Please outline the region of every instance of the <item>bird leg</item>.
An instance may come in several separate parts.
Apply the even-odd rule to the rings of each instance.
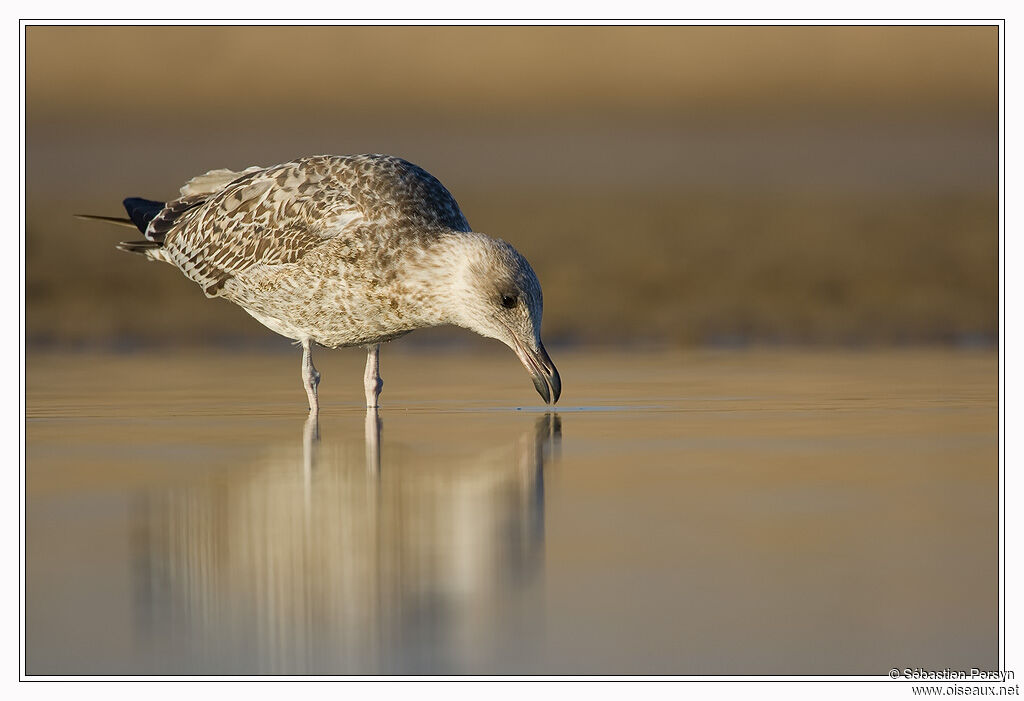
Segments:
[[[303,386],[306,391],[309,404],[309,410],[311,415],[318,414],[319,406],[318,402],[317,389],[320,379],[320,374],[313,365],[311,355],[311,343],[307,338],[301,342],[303,348],[302,371]]]
[[[364,377],[364,385],[367,408],[379,408],[378,400],[383,384],[380,377],[379,366],[379,359],[380,343],[367,347],[368,354]]]

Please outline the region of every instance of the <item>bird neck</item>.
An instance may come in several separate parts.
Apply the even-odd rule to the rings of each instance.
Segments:
[[[480,233],[449,231],[433,238],[425,245],[409,256],[406,269],[406,282],[413,294],[424,301],[420,306],[423,316],[421,320],[424,326],[451,324],[471,328],[470,319],[479,294],[474,288],[473,268],[486,258],[494,240]]]

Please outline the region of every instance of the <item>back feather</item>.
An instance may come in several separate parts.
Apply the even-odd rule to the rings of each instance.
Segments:
[[[227,169],[218,169],[209,171],[203,175],[195,176],[179,189],[182,196],[205,195],[216,193],[233,181],[243,175],[258,170],[263,170],[258,166],[252,166],[238,172]]]

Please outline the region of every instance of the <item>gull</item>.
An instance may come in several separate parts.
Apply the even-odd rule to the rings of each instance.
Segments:
[[[320,374],[311,361],[313,344],[331,348],[361,346],[368,351],[363,383],[367,408],[378,408],[382,385],[379,361],[380,345],[417,329],[452,324],[498,340],[513,350],[532,378],[536,390],[548,405],[559,400],[561,379],[545,349],[540,336],[543,302],[541,286],[529,262],[508,242],[472,231],[453,196],[437,179],[418,166],[392,155],[310,156],[267,168],[254,166],[241,171],[213,170],[189,180],[180,190],[180,197],[164,203],[131,196],[123,201],[129,218],[81,216],[139,228],[145,240],[120,242],[117,248],[175,266],[209,297],[220,297],[235,303],[269,329],[302,345],[302,380],[312,416],[319,412],[318,389]]]

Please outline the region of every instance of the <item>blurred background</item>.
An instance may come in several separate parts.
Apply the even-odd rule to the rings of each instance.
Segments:
[[[31,673],[516,673],[885,674],[890,668],[995,669],[999,655],[998,453],[998,27],[30,27],[26,29],[26,274],[27,386],[25,439],[26,669]],[[307,154],[396,153],[426,168],[452,191],[474,229],[509,240],[533,263],[545,293],[544,338],[567,386],[557,414],[540,405],[523,370],[501,345],[454,328],[416,332],[384,352],[385,410],[363,413],[362,352],[320,353],[322,419],[307,421],[296,350],[229,302],[209,299],[179,271],[114,249],[131,230],[73,219],[75,213],[121,216],[124,196],[171,199],[187,179],[212,169],[278,164]]]
[[[168,200],[189,177],[213,169],[277,164],[303,155],[384,152],[404,156],[438,177],[456,197],[474,229],[507,239],[529,258],[544,285],[547,343],[736,346],[766,344],[994,346],[998,335],[998,28],[992,27],[32,27],[26,29],[26,330],[29,349],[213,343],[287,345],[228,302],[209,300],[175,269],[121,253],[112,247],[128,230],[72,219],[75,212],[120,216],[125,195]],[[412,335],[404,344],[444,339],[446,331]]]

